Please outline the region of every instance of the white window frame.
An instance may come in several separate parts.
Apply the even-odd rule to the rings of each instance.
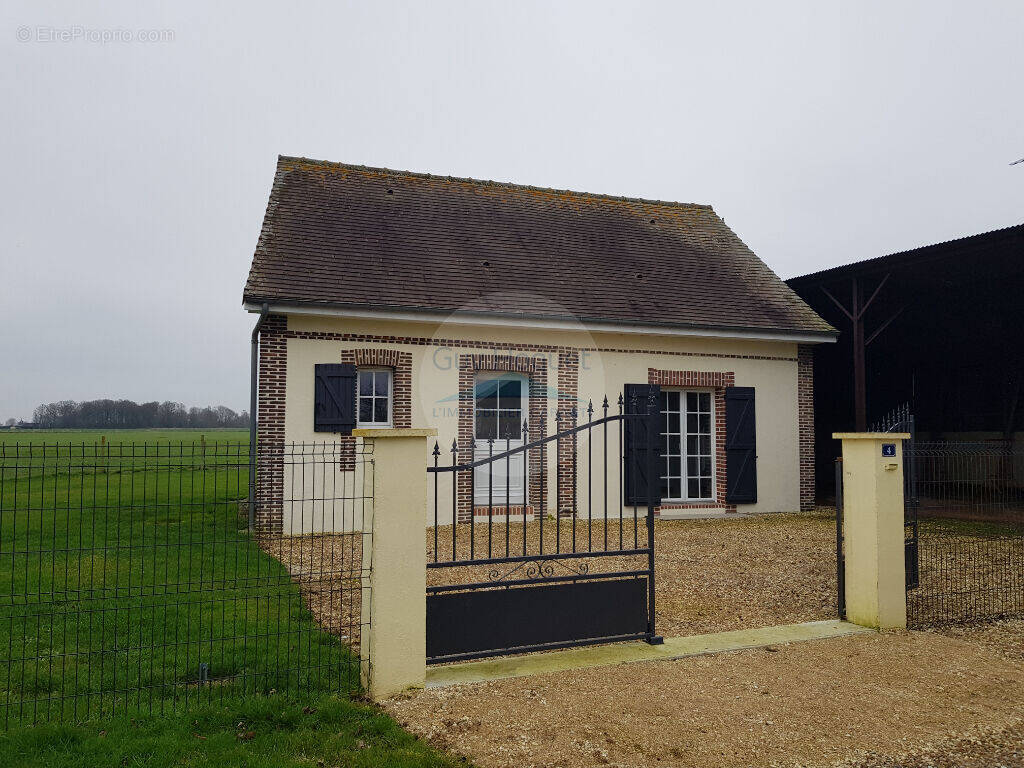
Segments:
[[[716,408],[715,393],[712,388],[663,388],[661,392],[678,392],[680,396],[680,408],[679,412],[680,424],[680,490],[682,495],[678,497],[662,497],[662,503],[717,503],[717,431],[716,424],[718,416]],[[688,478],[686,440],[687,435],[686,426],[686,397],[688,393],[709,394],[710,426],[710,449],[711,471],[710,475],[711,495],[706,497],[692,497],[688,495]],[[666,458],[665,454],[659,454],[659,458],[663,463],[663,472],[667,472]],[[660,483],[668,475],[660,475],[658,479]],[[661,411],[663,419],[665,411]]]
[[[356,373],[356,407],[357,427],[362,428],[391,428],[393,421],[393,406],[394,372],[392,368],[376,366],[358,366]],[[361,409],[361,400],[365,397],[370,397],[375,400],[380,399],[380,395],[363,396],[360,392],[360,378],[362,373],[382,373],[388,374],[387,404],[387,418],[386,422],[372,421],[364,421],[360,419]],[[375,413],[375,407],[370,411]]]

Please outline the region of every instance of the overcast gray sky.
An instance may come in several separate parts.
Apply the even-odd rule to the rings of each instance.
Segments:
[[[750,246],[783,277],[1024,222],[1024,165],[1007,165],[1024,155],[1024,2],[552,3],[503,2],[361,3],[229,3],[45,2],[5,2],[0,13],[3,175],[0,197],[2,335],[0,339],[0,418],[28,416],[41,401],[107,397],[247,407],[249,317],[239,305],[278,153],[395,168],[712,205]]]

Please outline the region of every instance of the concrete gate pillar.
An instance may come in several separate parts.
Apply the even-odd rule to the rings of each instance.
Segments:
[[[428,438],[436,436],[437,429],[355,429],[352,436],[364,438],[372,453],[373,504],[369,521],[364,520],[364,530],[371,533],[370,541],[363,548],[363,572],[362,611],[368,611],[370,621],[360,620],[363,627],[360,646],[362,683],[370,698],[377,701],[424,684],[426,672],[426,571],[425,524],[427,517],[427,482]]]
[[[847,620],[860,625],[882,629],[907,628],[905,573],[903,457],[901,442],[911,436],[903,433],[866,433],[835,433],[833,437],[842,441],[843,471],[843,526],[846,576],[845,587]]]

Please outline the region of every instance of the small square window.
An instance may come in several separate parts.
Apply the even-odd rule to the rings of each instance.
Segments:
[[[387,427],[391,426],[392,396],[392,373],[390,369],[361,368],[358,371],[357,407],[358,425],[362,427]]]

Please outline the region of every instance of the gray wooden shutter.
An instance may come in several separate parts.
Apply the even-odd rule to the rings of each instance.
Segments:
[[[650,481],[660,487],[660,477],[648,478],[649,454],[651,445],[659,442],[657,437],[650,434],[650,420],[646,417],[649,399],[653,393],[654,403],[660,403],[660,385],[640,384],[626,384],[624,388],[624,413],[629,414],[637,413],[645,414],[645,418],[625,418],[623,441],[624,460],[623,469],[624,475],[623,482],[624,504],[647,507]]]
[[[757,497],[756,450],[755,407],[755,392],[753,387],[730,387],[725,389],[726,461],[726,503],[756,503]]]
[[[356,370],[353,364],[315,364],[314,420],[314,432],[331,432],[349,435],[356,424],[355,405]]]

